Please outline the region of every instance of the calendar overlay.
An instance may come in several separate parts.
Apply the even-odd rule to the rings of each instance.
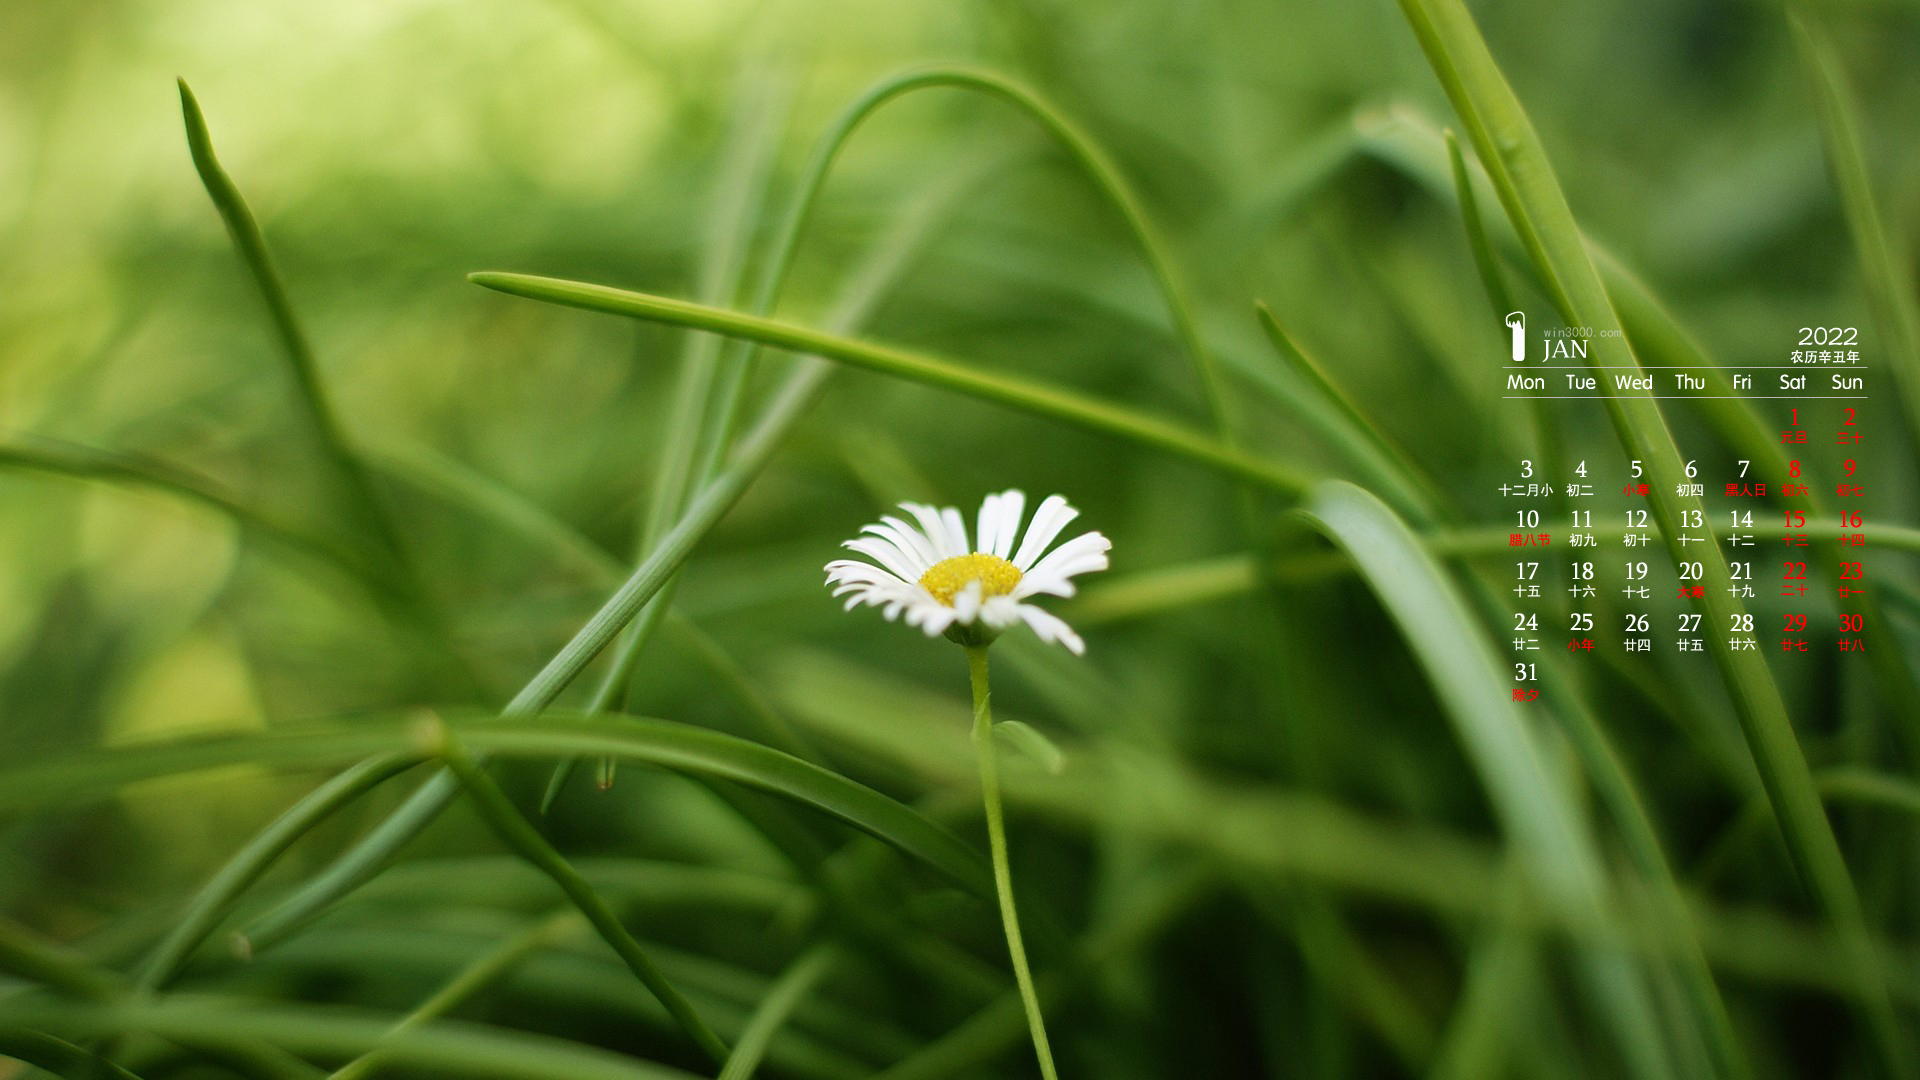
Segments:
[[[1741,400],[1771,428],[1781,459],[1755,462],[1706,437],[1700,456],[1687,461],[1676,495],[1699,498],[1704,509],[1685,511],[1671,548],[1648,508],[1649,480],[1641,463],[1619,457],[1517,462],[1518,469],[1498,483],[1497,494],[1512,514],[1511,640],[1516,702],[1539,699],[1538,654],[1547,649],[1575,657],[1707,653],[1711,634],[1731,649],[1765,652],[1785,661],[1814,651],[1863,653],[1873,645],[1866,630],[1867,540],[1865,449],[1872,437],[1864,412],[1871,377],[1854,327],[1800,327],[1774,356],[1710,371],[1675,367],[1611,367],[1586,363],[1591,330],[1559,327],[1529,340],[1523,312],[1507,316],[1512,345],[1500,372],[1504,398],[1565,417],[1612,392],[1631,392],[1664,401]],[[1726,589],[1744,610],[1714,627],[1692,602],[1705,596],[1703,565],[1683,554],[1691,545],[1720,543],[1732,574]]]

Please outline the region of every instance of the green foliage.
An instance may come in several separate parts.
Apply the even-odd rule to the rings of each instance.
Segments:
[[[1919,382],[1913,236],[1920,50],[1902,6],[1461,4],[782,6],[578,1],[487,10],[364,1],[286,11],[196,0],[173,8],[16,5],[0,14],[0,227],[17,266],[0,317],[0,1076],[675,1078],[1066,1076],[1913,1077],[1920,1012],[1920,826]],[[1812,322],[1860,326],[1874,386],[1856,459],[1870,489],[1866,654],[1539,655],[1539,701],[1510,696],[1509,504],[1495,493],[1522,457],[1550,476],[1584,462],[1603,488],[1643,461],[1660,533],[1703,504],[1677,490],[1690,458],[1717,479],[1739,458],[1777,491],[1792,469],[1772,402],[1734,397],[1725,365],[1761,362]],[[1066,494],[1113,543],[1114,571],[1049,604],[1088,639],[1083,659],[1010,630],[971,669],[954,645],[836,605],[819,572],[848,534],[903,498],[966,506],[1003,487]],[[1494,378],[1509,309],[1596,330],[1594,363],[1694,373],[1723,395],[1684,404],[1630,392],[1522,409]],[[1705,565],[1704,598],[1650,600],[1655,619],[1780,620],[1774,597],[1736,598],[1723,555],[1671,548]],[[1840,499],[1806,495],[1815,576],[1839,583]]]

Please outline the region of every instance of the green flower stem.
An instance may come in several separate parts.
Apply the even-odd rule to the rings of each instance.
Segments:
[[[973,740],[976,750],[997,895],[1010,956],[1039,1065],[1046,1080],[1057,1080],[1044,1021],[1028,964],[1012,889],[1000,794],[990,706],[988,645],[966,646],[974,708]]]

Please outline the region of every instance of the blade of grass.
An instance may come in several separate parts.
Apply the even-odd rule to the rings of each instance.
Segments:
[[[979,896],[990,898],[992,885],[981,857],[954,835],[911,808],[840,775],[753,742],[714,731],[663,720],[611,717],[593,724],[558,714],[542,719],[504,719],[459,724],[461,742],[475,751],[517,757],[610,755],[692,775],[732,781],[814,807],[918,859]],[[132,782],[246,762],[270,767],[317,766],[387,755],[426,760],[432,751],[405,722],[370,720],[352,725],[184,740],[107,750],[92,750],[0,766],[0,813],[49,804],[71,804],[105,796]]]
[[[1866,162],[1858,108],[1842,74],[1828,38],[1803,1],[1787,5],[1794,40],[1813,83],[1826,158],[1858,256],[1871,309],[1886,343],[1885,352],[1901,392],[1910,438],[1920,445],[1920,315],[1914,307],[1915,286],[1907,257],[1883,223]]]
[[[76,1002],[111,1003],[132,999],[136,991],[117,974],[92,967],[90,963],[4,919],[0,919],[0,968],[50,988]],[[182,1046],[245,1076],[268,1080],[317,1080],[320,1070],[259,1040],[179,1040]],[[87,1059],[96,1060],[108,1051],[91,1048],[81,1051]]]
[[[7,918],[0,917],[0,969],[22,979],[50,987],[66,995],[96,1000],[112,998],[119,990],[118,982],[111,977],[95,970],[83,959],[27,930]]]
[[[1501,201],[1543,283],[1567,323],[1594,329],[1589,363],[1635,370],[1639,362],[1624,338],[1609,336],[1621,327],[1542,146],[1461,0],[1401,0],[1401,7],[1489,173]],[[1905,1037],[1894,1016],[1879,962],[1869,940],[1859,896],[1812,780],[1811,773],[1769,669],[1758,653],[1733,650],[1721,636],[1709,635],[1712,657],[1737,711],[1802,881],[1852,949],[1868,994],[1867,1016],[1879,1052],[1896,1076],[1915,1076]],[[1685,478],[1682,459],[1656,402],[1647,391],[1619,391],[1603,380],[1602,391],[1614,429],[1629,457],[1647,462],[1652,508],[1674,559],[1704,564],[1702,608],[1710,624],[1725,626],[1743,609],[1732,593],[1725,555],[1716,542],[1700,552],[1680,546],[1682,511],[1702,511],[1700,499],[1676,494]]]
[[[264,237],[242,194],[216,158],[202,108],[183,78],[178,85],[189,148],[194,166],[267,310],[295,384],[297,402],[330,468],[352,502],[352,510],[362,525],[374,533],[385,556],[396,559],[404,558],[400,538],[378,501],[368,477],[349,445],[318,375],[316,360],[265,244]]]
[[[1637,788],[1580,692],[1554,655],[1543,655],[1538,669],[1546,674],[1545,688],[1551,693],[1551,713],[1559,719],[1587,776],[1593,780],[1623,836],[1631,863],[1653,894],[1658,917],[1671,931],[1676,953],[1671,962],[1687,999],[1685,1019],[1674,1027],[1682,1037],[1699,1034],[1717,1074],[1741,1080],[1751,1076],[1723,998],[1706,959],[1677,882]],[[1447,130],[1445,136],[1450,172],[1473,258],[1495,319],[1503,320],[1517,308],[1500,272],[1494,249],[1481,216],[1472,177],[1455,135]],[[1549,401],[1530,402],[1545,477],[1560,476],[1559,441]],[[1493,619],[1505,610],[1495,606],[1493,595],[1483,581],[1477,592],[1483,614]],[[1556,484],[1553,508],[1564,516],[1569,505]],[[1561,618],[1569,610],[1560,602]]]
[[[1471,255],[1485,294],[1496,317],[1504,319],[1507,314],[1516,310],[1517,306],[1501,272],[1498,259],[1490,243],[1467,164],[1454,133],[1449,129],[1444,133],[1451,173]]]
[[[1058,778],[1008,774],[1008,799],[1059,821],[1106,822],[1268,874],[1301,874],[1364,893],[1476,919],[1488,917],[1485,900],[1499,878],[1491,853],[1475,840],[1416,822],[1386,822],[1310,795],[1250,791],[1204,780],[1172,765],[1076,745],[1067,749],[1071,766]],[[485,721],[459,725],[462,740],[479,751],[530,759],[603,754],[699,776],[718,776],[791,798],[845,821],[985,897],[992,885],[978,853],[925,816],[859,784],[755,743],[666,721],[633,718],[571,724],[558,716],[536,721]],[[35,807],[79,805],[105,797],[133,782],[244,764],[312,769],[387,754],[427,758],[416,727],[399,719],[81,751],[0,766],[0,815]],[[1858,996],[1863,992],[1846,966],[1848,954],[1822,934],[1774,916],[1716,908],[1690,897],[1713,962],[1760,978]],[[902,761],[942,786],[966,785],[971,773],[964,738],[943,750],[941,733],[954,735],[932,715],[912,718],[880,743],[859,744],[886,759]],[[1528,910],[1524,925],[1555,927],[1586,941],[1634,940],[1628,929],[1555,924],[1552,912]],[[1920,983],[1908,977],[1899,984],[1902,1002],[1920,1002]],[[833,718],[809,705],[800,714],[811,722]],[[846,687],[834,683],[832,701],[846,701]],[[854,730],[840,725],[833,734],[852,737]]]
[[[788,111],[790,92],[784,81],[768,79],[758,67],[747,67],[749,81],[724,153],[709,232],[704,244],[696,295],[713,303],[735,303],[743,290],[751,239],[772,185],[781,129]],[[723,463],[744,381],[724,378],[715,362],[721,342],[712,335],[689,333],[685,341],[654,482],[640,529],[635,561],[642,559],[684,508],[689,490],[698,482],[710,481]],[[673,601],[679,575],[674,576],[629,625],[589,706],[590,714],[609,710],[625,702],[640,657]],[[578,763],[570,759],[555,766],[542,800],[540,811],[546,813]],[[602,762],[598,781],[603,788],[612,784],[611,763]],[[724,415],[724,428],[707,423],[708,414]]]
[[[896,76],[873,87],[845,111],[824,143],[827,149],[813,175],[823,181],[829,163],[858,127],[886,103],[918,90],[941,87],[964,89],[1003,101],[1029,117],[1062,149],[1122,220],[1145,261],[1173,321],[1176,333],[1198,376],[1214,426],[1225,443],[1235,444],[1230,413],[1217,367],[1199,331],[1198,324],[1163,239],[1115,164],[1101,151],[1099,144],[1038,93],[999,73],[982,69],[939,68]],[[754,314],[770,313],[771,305],[756,306]]]
[[[1342,480],[1318,485],[1300,512],[1346,551],[1409,643],[1476,771],[1518,859],[1548,904],[1576,923],[1606,922],[1616,918],[1602,858],[1566,791],[1551,775],[1532,731],[1512,703],[1500,661],[1465,601],[1407,527],[1379,499]],[[1638,974],[1617,951],[1588,947],[1582,965],[1590,992],[1618,1038],[1620,1051],[1637,1074],[1655,1077],[1671,1075],[1655,1012]]]
[[[597,587],[616,588],[627,569],[612,553],[532,501],[484,475],[422,446],[384,448],[380,459],[396,479],[422,487],[452,507],[468,512],[572,566],[589,583]],[[823,760],[752,685],[737,660],[696,624],[676,610],[668,612],[666,626],[736,701],[759,741],[820,764]]]
[[[1346,422],[1372,453],[1361,455],[1371,477],[1419,522],[1426,525],[1441,516],[1445,500],[1428,475],[1392,440],[1383,427],[1367,416],[1344,390],[1336,384],[1323,366],[1288,334],[1265,302],[1255,301],[1257,319],[1274,350],[1302,380],[1317,391]]]
[[[432,995],[395,1023],[388,1036],[407,1031],[444,1016],[479,995],[499,981],[529,955],[549,945],[556,939],[579,924],[581,918],[573,912],[564,912],[536,923],[491,949],[464,968]],[[375,1074],[382,1065],[380,1051],[376,1048],[352,1060],[329,1074],[327,1080],[362,1080]]]
[[[366,473],[351,450],[325,392],[313,352],[267,248],[267,241],[239,189],[213,154],[213,137],[207,133],[207,120],[185,79],[180,79],[180,112],[186,123],[186,144],[208,195],[265,306],[294,382],[298,404],[333,473],[353,502],[353,512],[377,537],[386,555],[399,558],[399,536],[378,502]]]
[[[1788,457],[1772,427],[1760,418],[1749,401],[1735,391],[1727,375],[1642,280],[1600,242],[1589,238],[1585,245],[1634,352],[1650,366],[1671,367],[1706,381],[1703,397],[1690,403],[1726,442],[1753,464],[1753,474],[1766,481],[1778,506],[1790,506],[1780,493],[1788,477]],[[1396,110],[1386,122],[1370,121],[1362,141],[1374,156],[1419,182],[1438,198],[1459,197],[1453,184],[1448,181],[1444,131],[1406,110]],[[1866,657],[1895,720],[1894,731],[1909,756],[1920,761],[1920,683],[1897,649],[1872,650]],[[1896,640],[1897,632],[1882,608],[1877,589],[1854,599],[1867,629],[1877,640]],[[1838,585],[1842,555],[1827,547],[1816,547],[1809,558],[1832,585]],[[1821,488],[1813,486],[1789,507],[1808,510],[1810,516],[1832,513]],[[1492,234],[1517,250],[1521,244],[1512,224],[1503,217],[1485,224],[1505,226]],[[1468,164],[1471,187],[1493,189],[1487,175]],[[1898,582],[1881,581],[1880,590],[1897,588]]]
[[[251,976],[289,978],[366,977],[388,985],[411,987],[448,980],[520,924],[502,922],[499,913],[470,912],[475,929],[459,933],[438,929],[445,923],[431,919],[406,925],[348,926],[334,919],[261,959]],[[637,987],[632,975],[583,924],[573,939],[529,955],[500,982],[497,1009],[508,1015],[534,1001],[571,1010],[576,1015],[615,1018],[620,1026],[616,1037],[626,1046],[678,1039],[679,1031],[655,1000]],[[768,1070],[806,1080],[850,1080],[870,1074],[876,1061],[908,1053],[918,1042],[903,1031],[830,1000],[816,997],[799,1002],[783,1036],[768,1049]],[[696,999],[718,1027],[739,1031],[772,982],[758,970],[707,955],[685,952],[643,936],[642,941],[670,977]],[[738,935],[784,935],[784,928],[745,923],[736,928]],[[232,988],[211,985],[205,993],[242,992],[248,983],[236,980]],[[541,876],[543,898],[551,895],[552,883]]]
[[[95,1080],[101,1076],[117,1080],[142,1080],[136,1074],[87,1050],[68,1042],[39,1032],[8,1026],[0,1026],[0,1058],[11,1058],[70,1080]]]
[[[687,511],[662,542],[575,636],[523,688],[501,713],[506,718],[532,717],[543,711],[639,611],[685,561],[699,541],[736,502],[822,388],[829,365],[811,359],[792,371],[753,429],[742,440],[727,468],[690,503]],[[449,804],[456,789],[451,777],[442,770],[375,829],[272,911],[250,925],[244,935],[257,945],[284,935],[366,880]]]
[[[161,990],[171,983],[201,945],[219,925],[242,894],[264,874],[279,857],[333,813],[414,764],[406,758],[369,758],[330,778],[290,808],[240,849],[196,894],[179,920],[139,965],[136,984],[141,991]]]
[[[1503,323],[1518,309],[1502,274],[1480,210],[1471,175],[1455,134],[1450,129],[1444,132],[1450,169],[1471,255],[1495,320],[1491,325]],[[1534,437],[1535,453],[1541,465],[1541,475],[1551,477],[1561,476],[1560,440],[1551,402],[1531,398],[1527,404]],[[1552,511],[1565,516],[1569,507],[1564,487],[1551,483],[1549,498]]]
[[[522,816],[499,786],[478,766],[451,730],[437,718],[433,724],[440,747],[438,756],[460,782],[483,819],[507,846],[549,876],[645,987],[663,1006],[694,1043],[717,1063],[725,1063],[731,1051],[660,971],[618,918],[573,866]]]
[[[780,321],[612,287],[504,272],[478,272],[468,276],[474,283],[498,291],[555,304],[669,324],[694,327],[803,354],[814,355],[948,389],[1156,448],[1285,494],[1298,495],[1309,483],[1306,474],[1292,467],[1251,455],[1165,419],[1063,389],[1014,377],[979,371],[953,362],[852,339]]]
[[[197,995],[176,995],[159,1002],[60,1007],[22,1003],[0,1004],[0,1022],[87,1037],[143,1032],[181,1043],[229,1044],[252,1039],[313,1056],[347,1058],[378,1048],[396,1067],[499,1080],[693,1080],[690,1073],[556,1038],[480,1025],[441,1021],[391,1036],[392,1016],[318,1006],[261,1007]]]
[[[833,967],[839,957],[831,946],[816,946],[797,959],[769,990],[750,1018],[719,1075],[719,1080],[750,1080],[771,1042],[796,1006]]]
[[[1537,668],[1544,697],[1551,701],[1550,714],[1558,721],[1585,773],[1617,827],[1626,855],[1650,895],[1651,912],[1663,929],[1671,952],[1668,959],[1686,997],[1686,1007],[1668,1010],[1680,1015],[1682,1029],[1700,1033],[1716,1074],[1735,1080],[1746,1080],[1753,1074],[1703,949],[1697,927],[1647,809],[1626,766],[1588,703],[1593,696],[1577,683],[1564,657],[1542,652]],[[1485,582],[1476,591],[1483,617],[1494,626],[1506,610]]]
[[[0,466],[159,492],[216,512],[247,532],[282,548],[332,568],[357,583],[366,585],[377,598],[392,599],[385,583],[371,577],[363,561],[329,541],[313,537],[283,525],[220,490],[218,483],[169,463],[142,455],[102,450],[39,438],[30,442],[0,445]]]
[[[263,234],[238,188],[217,161],[202,109],[184,79],[177,80],[190,152],[195,168],[266,308],[295,382],[295,397],[334,478],[346,495],[346,509],[362,530],[376,538],[371,548],[380,558],[394,593],[404,602],[396,610],[408,616],[406,624],[430,647],[440,674],[463,695],[476,699],[483,696],[482,684],[459,651],[454,636],[428,592],[400,532],[371,483],[368,471],[351,447],[320,380],[316,360],[266,246]]]

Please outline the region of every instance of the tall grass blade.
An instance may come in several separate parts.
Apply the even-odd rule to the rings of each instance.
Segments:
[[[785,322],[612,287],[506,272],[478,272],[468,276],[478,285],[514,295],[587,310],[707,330],[809,355],[814,355],[948,389],[1159,449],[1285,494],[1298,495],[1308,483],[1307,474],[1290,466],[1250,455],[1172,421],[1029,380],[979,371],[953,362],[831,334]]]
[[[501,713],[506,718],[535,717],[555,701],[562,692],[678,570],[700,540],[736,502],[822,388],[828,368],[824,361],[810,360],[793,371],[756,425],[742,440],[728,467],[692,501],[686,513],[653,552],[560,652],[529,681]],[[250,926],[246,936],[258,943],[278,938],[304,922],[376,873],[397,850],[428,825],[450,802],[457,788],[444,770],[434,776],[389,817],[310,882]]]
[[[1589,363],[1631,369],[1639,363],[1624,338],[1612,337],[1620,325],[1541,144],[1460,0],[1401,0],[1401,7],[1489,173],[1499,197],[1545,287],[1569,325],[1591,327],[1595,335]],[[1868,940],[1862,905],[1772,675],[1759,653],[1733,650],[1724,636],[1708,635],[1714,663],[1735,705],[1792,856],[1806,886],[1851,946],[1869,997],[1867,1016],[1879,1051],[1897,1076],[1915,1076],[1906,1038],[1894,1016],[1877,956]],[[1685,478],[1681,456],[1649,391],[1619,391],[1602,381],[1609,416],[1627,456],[1647,462],[1652,509],[1674,558],[1704,564],[1702,612],[1713,626],[1727,626],[1744,611],[1732,593],[1725,554],[1715,542],[1693,551],[1680,546],[1682,511],[1704,511],[1699,499],[1676,495]]]
[[[832,946],[816,946],[797,959],[769,990],[743,1030],[719,1075],[719,1080],[750,1080],[759,1066],[768,1046],[799,1002],[830,972],[838,958]]]
[[[1317,487],[1300,511],[1347,552],[1410,644],[1482,782],[1518,858],[1546,901],[1572,921],[1604,921],[1613,918],[1603,859],[1568,793],[1551,775],[1534,734],[1511,701],[1510,682],[1484,631],[1455,587],[1409,529],[1375,497],[1344,481],[1328,481]],[[1672,1075],[1659,1035],[1657,1017],[1638,975],[1617,951],[1594,949],[1584,959],[1589,989],[1612,1026],[1621,1051],[1638,1075],[1655,1077]]]
[[[184,79],[177,81],[189,146],[195,168],[264,304],[294,380],[297,401],[329,465],[351,501],[350,509],[363,526],[373,531],[386,557],[404,559],[402,543],[339,423],[318,373],[318,365],[264,241],[264,237],[242,194],[215,155],[203,111]]]
[[[831,771],[745,739],[667,720],[607,717],[601,724],[559,714],[537,719],[499,719],[457,723],[460,741],[476,753],[521,758],[605,755],[700,777],[730,781],[815,808],[906,853],[983,898],[992,896],[992,884],[982,857],[946,829],[912,808]],[[0,814],[53,805],[74,805],[104,797],[138,780],[191,773],[244,762],[270,767],[321,767],[384,755],[427,761],[437,749],[404,721],[365,721],[347,725],[164,742],[119,749],[86,751],[0,766]]]
[[[1901,392],[1910,439],[1920,447],[1920,311],[1916,311],[1915,288],[1909,255],[1884,225],[1867,166],[1858,111],[1828,39],[1803,2],[1788,5],[1795,41],[1812,79],[1826,158],[1857,253],[1873,315],[1885,340],[1884,352]]]
[[[443,744],[438,756],[459,780],[482,817],[501,840],[532,865],[548,875],[626,965],[664,1007],[691,1040],[718,1064],[727,1061],[729,1049],[664,975],[614,913],[572,865],[522,816],[499,786],[471,758],[455,735],[436,719],[437,736]]]

